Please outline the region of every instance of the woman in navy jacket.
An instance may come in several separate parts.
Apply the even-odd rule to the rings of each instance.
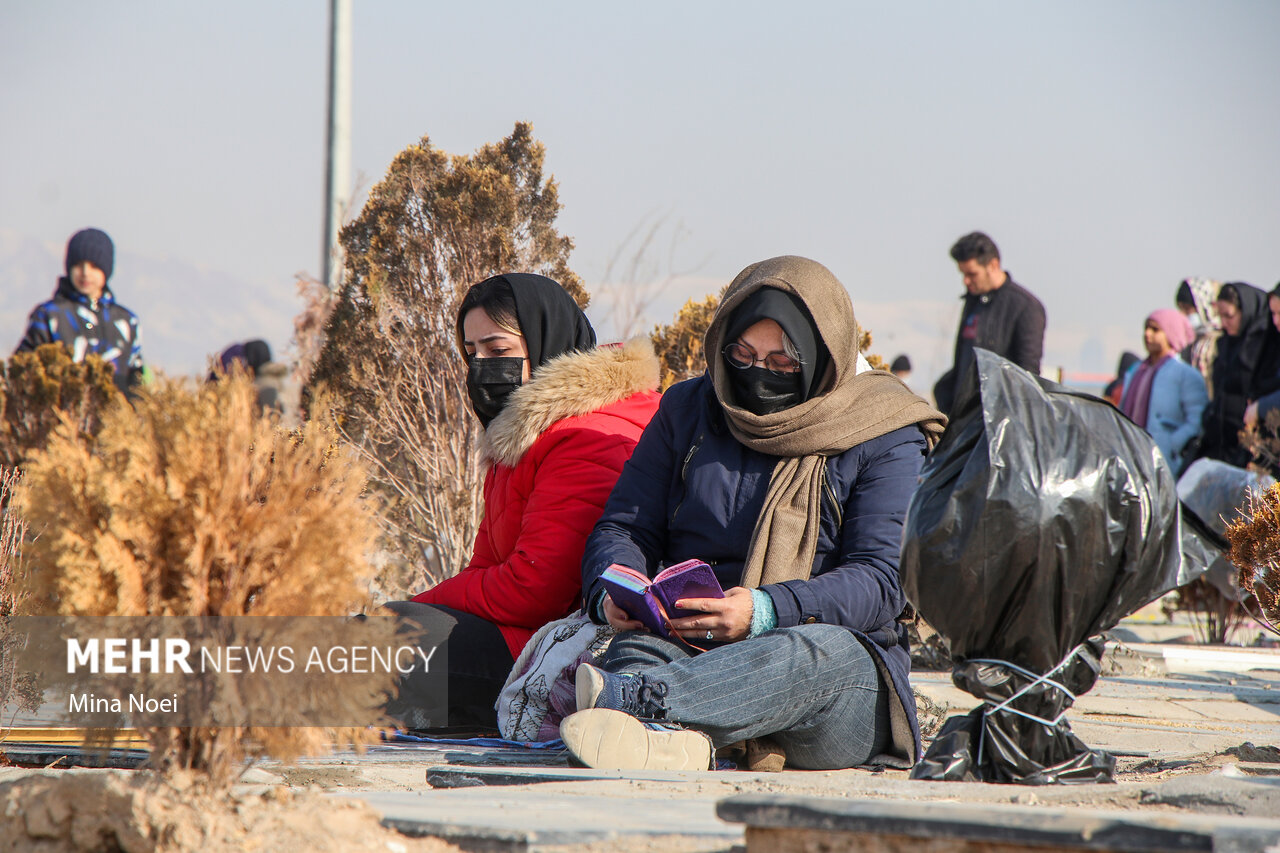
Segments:
[[[898,574],[903,519],[927,447],[941,432],[945,419],[888,372],[871,371],[857,351],[857,328],[847,291],[829,270],[812,260],[787,256],[749,266],[731,284],[706,334],[707,374],[670,388],[625,467],[583,554],[583,589],[589,614],[621,630],[599,668],[584,664],[577,672],[578,713],[566,717],[560,731],[574,757],[591,767],[705,769],[715,746],[769,736],[796,768],[831,769],[879,761],[909,767],[920,751],[915,706],[908,683],[909,657],[901,615],[906,604]],[[676,605],[697,613],[671,620],[677,639],[647,633],[606,595],[598,577],[612,563],[649,574],[693,557],[709,562],[727,593],[724,599],[685,599]]]

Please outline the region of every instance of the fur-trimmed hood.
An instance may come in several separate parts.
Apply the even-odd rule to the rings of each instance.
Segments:
[[[564,418],[588,414],[640,392],[657,390],[659,382],[659,364],[650,339],[638,336],[621,347],[604,347],[589,351],[575,351],[558,356],[539,367],[530,381],[513,392],[502,410],[485,431],[482,454],[488,460],[513,467],[547,429]]]

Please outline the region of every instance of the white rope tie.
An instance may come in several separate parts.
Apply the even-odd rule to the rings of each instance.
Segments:
[[[1078,697],[1061,683],[1051,677],[1067,666],[1076,656],[1084,645],[1081,644],[1072,649],[1060,663],[1043,675],[1039,675],[1009,662],[996,659],[969,659],[967,664],[984,664],[999,667],[1020,674],[1032,680],[1004,701],[994,705],[989,702],[984,702],[983,719],[1001,711],[1017,715],[1050,728],[1056,727],[1066,715],[1067,711]],[[1043,683],[1061,692],[1071,701],[1054,719],[1049,720],[1013,707],[1012,703]],[[986,736],[986,728],[984,724],[979,741],[977,765],[981,766]]]

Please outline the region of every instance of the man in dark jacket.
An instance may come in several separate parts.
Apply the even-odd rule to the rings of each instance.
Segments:
[[[141,352],[137,315],[118,303],[107,283],[113,271],[114,249],[112,241],[104,231],[90,228],[79,231],[68,242],[65,263],[66,275],[60,278],[52,298],[36,307],[30,316],[26,333],[16,348],[17,352],[32,350],[43,344],[59,341],[66,346],[73,360],[79,362],[90,354],[96,354],[113,367],[117,386],[125,393],[141,382],[144,369]]]
[[[956,340],[953,367],[939,379],[934,388],[934,395],[940,411],[949,414],[954,400],[956,381],[972,358],[975,346],[990,350],[1035,374],[1040,373],[1046,319],[1043,305],[1033,294],[1015,282],[1001,266],[999,250],[990,237],[981,232],[973,232],[961,238],[952,246],[950,253],[962,275],[966,291],[962,316]]]

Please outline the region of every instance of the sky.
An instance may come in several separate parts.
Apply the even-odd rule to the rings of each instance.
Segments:
[[[395,153],[425,135],[448,152],[465,153],[508,134],[517,120],[532,121],[565,204],[557,225],[577,243],[570,262],[598,296],[591,316],[609,337],[610,260],[635,253],[637,229],[660,228],[644,275],[675,278],[652,303],[646,321],[666,321],[684,299],[714,291],[748,264],[778,254],[803,254],[825,263],[845,283],[880,355],[911,354],[918,391],[949,365],[963,285],[946,250],[958,236],[979,228],[996,239],[1011,275],[1043,299],[1048,317],[1045,366],[1080,372],[1112,371],[1122,348],[1139,350],[1144,316],[1171,303],[1178,280],[1194,274],[1273,287],[1280,271],[1280,2],[857,2],[441,3],[354,0],[352,176],[366,189],[381,178]],[[0,319],[0,349],[19,338],[26,313],[52,290],[68,235],[89,224],[107,230],[118,245],[114,289],[141,316],[148,360],[170,371],[191,371],[232,340],[262,336],[284,350],[296,311],[295,274],[320,272],[328,4],[322,0],[191,4],[144,0],[115,3],[0,0]]]

